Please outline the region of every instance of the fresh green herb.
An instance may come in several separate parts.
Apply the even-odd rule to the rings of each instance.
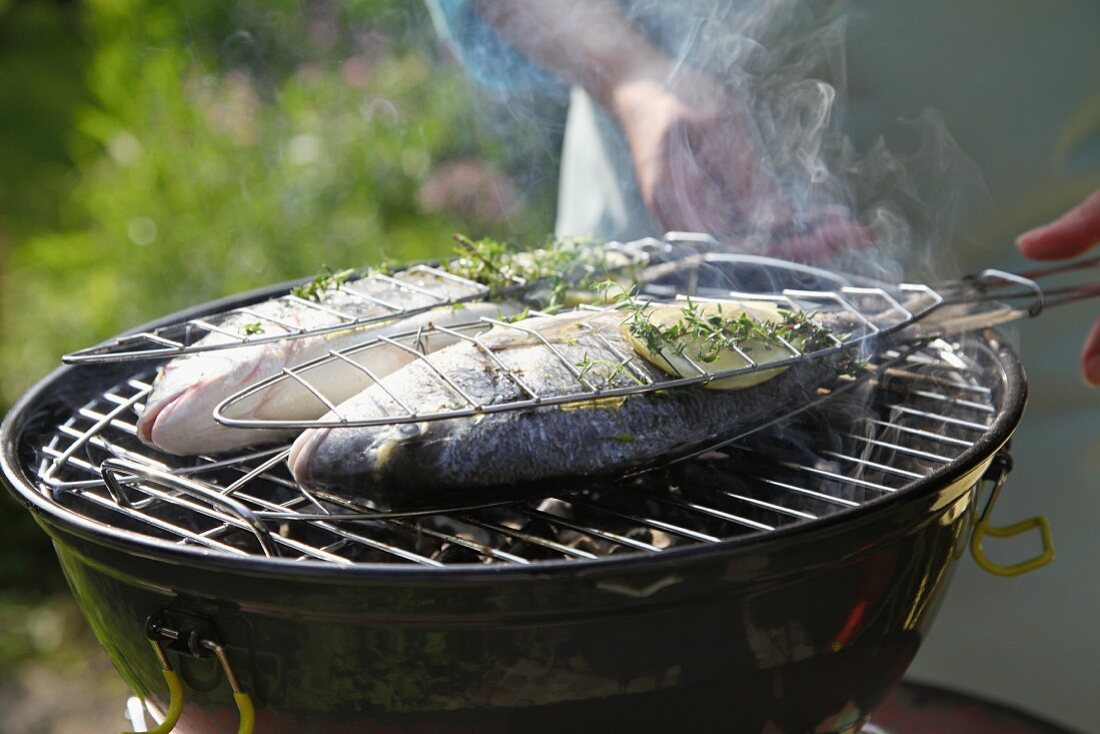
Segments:
[[[500,320],[506,323],[514,323],[526,319],[530,314],[530,308],[524,308],[523,310],[511,315],[503,315]]]
[[[321,273],[317,274],[312,281],[295,287],[291,289],[291,294],[304,300],[311,300],[317,302],[323,301],[328,291],[337,289],[341,285],[346,282],[353,271],[349,270],[334,272],[329,266],[324,265]]]
[[[715,362],[724,351],[736,348],[748,354],[761,344],[766,350],[783,348],[786,343],[805,353],[809,353],[833,346],[835,342],[830,330],[815,322],[812,313],[788,311],[783,320],[777,322],[756,318],[743,311],[734,316],[723,313],[720,303],[713,309],[707,309],[688,298],[682,309],[682,317],[670,325],[663,327],[653,322],[648,305],[630,297],[622,306],[628,311],[627,326],[631,334],[644,345],[650,354],[659,354],[668,349],[683,357],[689,345],[695,345],[695,353],[686,356],[706,364]]]
[[[240,332],[245,336],[260,334],[264,333],[264,328],[262,324],[258,322],[251,322],[242,325],[240,328]]]
[[[369,276],[374,275],[391,276],[406,267],[401,261],[391,258],[387,258],[378,264],[370,268],[367,274]]]
[[[494,293],[522,287],[527,291],[526,296],[542,310],[593,300],[588,294],[595,282],[607,282],[609,274],[607,255],[588,240],[568,239],[551,241],[545,247],[530,251],[522,251],[509,244],[486,238],[475,241],[461,234],[455,234],[457,258],[447,265],[449,272],[488,286]],[[637,277],[636,266],[616,268],[616,279],[609,282],[619,286],[621,295]]]
[[[635,373],[628,368],[625,362],[609,359],[590,359],[586,351],[582,360],[575,365],[578,370],[579,377],[596,383],[599,388],[613,385],[616,378],[625,377],[639,385],[645,384]]]

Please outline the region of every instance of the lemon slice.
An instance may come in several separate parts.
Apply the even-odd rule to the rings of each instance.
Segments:
[[[672,377],[693,377],[699,374],[692,361],[711,374],[751,367],[752,363],[736,350],[729,347],[721,348],[711,361],[705,362],[700,357],[703,353],[712,356],[712,347],[704,337],[686,336],[673,342],[663,338],[661,348],[655,351],[642,339],[631,332],[629,318],[621,327],[636,353]],[[734,304],[698,303],[690,305],[696,315],[706,318],[718,315],[725,321],[734,321],[745,315],[757,321],[780,324],[786,320],[786,315],[774,304]],[[776,340],[760,339],[748,339],[736,345],[759,366],[791,357],[792,353]],[[784,372],[788,365],[769,369],[757,370],[708,382],[704,386],[710,389],[733,390],[756,386]],[[663,305],[646,308],[643,317],[664,333],[685,319],[685,308],[677,305]]]

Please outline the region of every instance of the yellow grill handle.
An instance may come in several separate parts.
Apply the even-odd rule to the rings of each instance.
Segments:
[[[970,543],[971,554],[976,562],[989,573],[1001,576],[1017,576],[1037,569],[1047,565],[1054,560],[1055,555],[1050,524],[1046,517],[1036,516],[1005,526],[994,526],[985,521],[980,522],[973,530]],[[1013,564],[1004,565],[994,562],[985,555],[982,544],[986,535],[998,538],[1010,538],[1038,528],[1043,549],[1040,554],[1030,559]]]
[[[162,666],[162,673],[169,689],[169,704],[163,721],[156,727],[148,730],[146,734],[170,734],[175,727],[181,715],[184,701],[184,689],[179,675],[172,669],[162,648],[157,642],[150,640]],[[123,734],[138,734],[135,732],[123,732]]]
[[[240,720],[237,734],[253,734],[255,714],[253,704],[249,695],[244,692],[234,692],[233,696],[240,714]]]
[[[146,632],[169,686],[170,697],[168,711],[164,721],[154,729],[150,730],[150,734],[169,734],[176,725],[183,709],[183,687],[180,677],[172,669],[161,640],[169,640],[175,651],[195,657],[203,657],[211,651],[220,664],[231,688],[234,701],[239,713],[239,722],[237,734],[253,734],[255,723],[255,709],[251,697],[242,688],[229,661],[226,650],[216,639],[212,622],[205,617],[180,609],[166,608],[146,620]]]
[[[993,483],[993,488],[985,508],[973,529],[970,540],[971,555],[981,568],[994,575],[1010,577],[1019,575],[1038,569],[1054,561],[1055,553],[1050,524],[1047,518],[1042,516],[1033,517],[1005,526],[998,526],[990,524],[989,517],[1012,467],[1011,457],[1003,450],[995,458],[986,476],[995,473],[990,479]],[[987,535],[996,538],[1011,538],[1035,529],[1039,529],[1042,552],[1034,557],[1014,564],[1004,565],[991,560],[985,553],[982,543]]]

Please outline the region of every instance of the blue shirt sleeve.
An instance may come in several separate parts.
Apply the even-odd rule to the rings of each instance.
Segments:
[[[563,86],[563,83],[521,53],[510,44],[479,16],[471,0],[425,0],[438,34],[453,50],[469,72],[480,85],[496,93],[504,94]]]

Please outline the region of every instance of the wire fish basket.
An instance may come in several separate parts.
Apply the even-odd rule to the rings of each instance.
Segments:
[[[694,387],[847,354],[859,359],[888,347],[929,342],[939,337],[1037,315],[1046,307],[1100,295],[1100,286],[1090,283],[1043,292],[1035,278],[1096,268],[1099,261],[1095,259],[1021,275],[993,270],[934,289],[928,285],[904,283],[891,288],[846,286],[830,290],[785,290],[778,294],[726,293],[721,297],[679,298],[676,304],[709,303],[732,309],[748,306],[747,315],[763,323],[753,306],[770,306],[782,313],[834,324],[825,344],[806,350],[787,338],[777,337],[779,353],[761,361],[735,342],[725,345],[739,356],[740,366],[718,370],[684,352],[675,369],[663,373],[648,369],[636,352],[623,350],[586,322],[583,313],[574,319],[592,348],[610,357],[601,360],[626,379],[607,379],[607,375],[593,374],[574,352],[547,338],[545,329],[558,323],[561,316],[549,318],[542,314],[512,322],[489,318],[457,327],[430,325],[401,335],[374,338],[327,354],[242,389],[218,404],[213,417],[221,424],[237,428],[298,429],[376,426],[452,419],[609,399],[619,399],[679,388]],[[546,358],[556,363],[573,377],[570,388],[546,393],[532,386],[519,372],[503,363],[487,336],[506,339],[509,333],[542,347]],[[421,363],[453,397],[452,404],[442,409],[420,405],[392,393],[370,365],[383,357]],[[458,342],[472,346],[511,388],[511,398],[483,400],[464,389],[459,378],[437,359],[438,346]],[[386,393],[392,408],[383,415],[350,415],[326,395],[324,388],[340,370],[351,370]],[[269,400],[273,391],[296,394],[303,409],[301,416],[257,417],[257,409]],[[655,306],[659,301],[645,300],[640,308]],[[588,309],[604,314],[608,309]]]
[[[328,274],[297,284],[275,298],[144,331],[123,335],[101,344],[67,354],[61,360],[67,364],[93,364],[166,358],[302,339],[364,329],[386,322],[392,322],[446,307],[457,307],[473,301],[502,300],[512,297],[522,300],[560,277],[569,283],[644,267],[655,241],[646,239],[628,243],[609,243],[598,248],[576,248],[571,262],[569,256],[561,258],[565,272],[530,278],[508,270],[492,273],[492,284],[458,274],[468,272],[455,264],[476,256],[435,263],[419,263],[387,274],[370,268]],[[508,258],[539,257],[536,253],[508,252]],[[480,266],[491,271],[492,263],[482,262]]]

